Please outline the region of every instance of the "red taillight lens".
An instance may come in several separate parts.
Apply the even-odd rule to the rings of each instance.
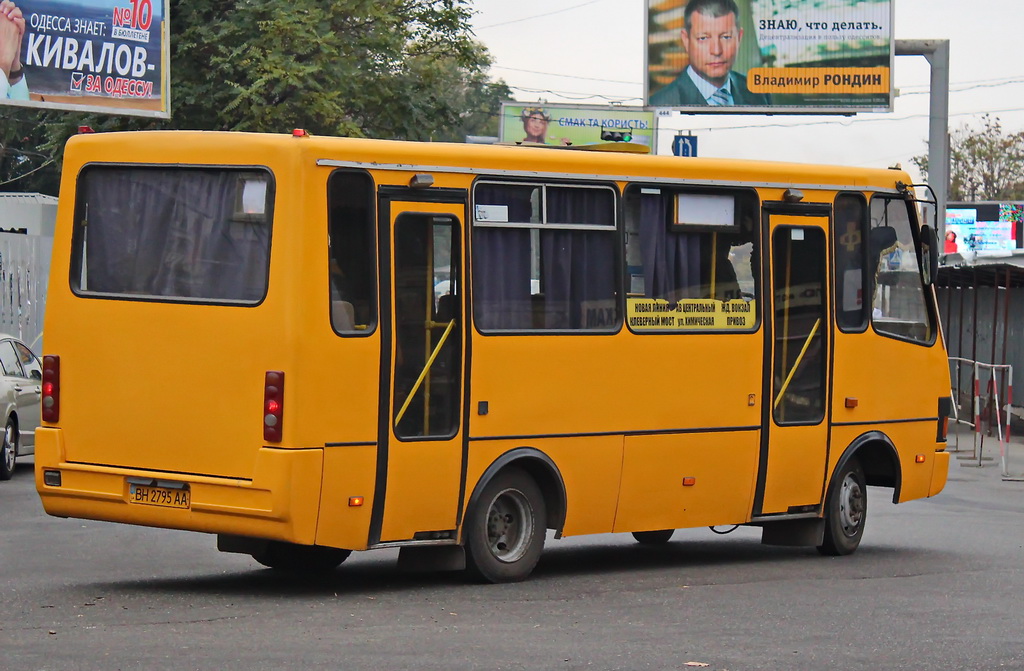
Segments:
[[[284,373],[280,371],[268,371],[265,376],[263,428],[264,440],[270,442],[280,442],[282,437],[283,415],[283,399]]]
[[[42,420],[50,423],[59,421],[60,397],[60,361],[59,356],[46,354],[43,358],[42,385],[41,412]]]

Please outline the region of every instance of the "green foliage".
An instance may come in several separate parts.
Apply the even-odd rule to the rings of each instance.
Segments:
[[[18,180],[15,188],[55,193],[56,169],[65,140],[84,124],[98,131],[145,129],[184,129],[283,132],[302,127],[314,134],[424,140],[462,140],[466,134],[496,134],[500,101],[510,98],[506,85],[488,81],[489,55],[470,33],[468,0],[229,0],[170,0],[171,70],[171,116],[169,120],[0,107],[0,146],[13,149],[0,157],[0,182],[4,182],[4,157],[14,154],[14,143],[54,162],[50,169]]]
[[[948,201],[1016,200],[1024,199],[1024,131],[1013,133],[1004,132],[998,117],[993,118],[986,114],[981,117],[981,127],[976,130],[965,124],[950,134],[950,179]],[[911,159],[922,172],[927,172],[929,158],[925,155]]]

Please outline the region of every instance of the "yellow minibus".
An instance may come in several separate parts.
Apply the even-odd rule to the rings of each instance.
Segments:
[[[331,570],[353,551],[400,547],[400,566],[461,570],[484,582],[520,581],[533,571],[547,538],[625,531],[642,543],[667,543],[675,529],[727,525],[760,526],[764,543],[813,546],[829,556],[853,553],[865,532],[868,486],[888,487],[895,503],[936,495],[946,482],[945,421],[949,411],[949,378],[932,285],[937,253],[934,228],[920,223],[916,190],[904,171],[646,155],[600,147],[489,146],[319,137],[298,129],[290,134],[168,131],[78,134],[66,147],[45,319],[42,423],[36,434],[36,485],[48,514],[216,534],[218,547],[282,570]]]

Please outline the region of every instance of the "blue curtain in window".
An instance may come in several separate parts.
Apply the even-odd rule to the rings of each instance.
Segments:
[[[608,231],[541,230],[541,288],[545,297],[545,328],[586,329],[585,309],[597,305],[615,306],[616,265],[615,260],[614,200],[610,191],[549,188],[548,193],[548,221],[552,223],[581,223],[608,227]]]
[[[646,297],[672,300],[700,296],[700,236],[696,234],[671,232],[668,226],[672,195],[645,194],[640,196],[640,244],[644,265],[645,293]]]
[[[94,168],[85,173],[82,190],[88,220],[84,229],[76,234],[77,254],[85,253],[88,275],[85,287],[87,291],[141,294],[155,296],[256,301],[265,293],[270,242],[270,220],[250,221],[234,217],[237,191],[243,177],[258,178],[260,174],[235,171],[139,168]]]
[[[484,330],[503,329],[531,329],[530,260],[530,233],[527,229],[475,227],[473,234],[473,261],[475,320],[479,328]],[[532,213],[530,191],[523,189],[510,189],[504,185],[480,185],[475,194],[475,203],[485,205],[504,205],[508,207],[508,220],[515,222],[530,222]]]
[[[528,230],[478,227],[474,232],[473,248],[475,320],[479,329],[526,329],[531,327],[530,312],[530,235]]]

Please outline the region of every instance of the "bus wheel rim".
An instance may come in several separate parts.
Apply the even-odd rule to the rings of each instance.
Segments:
[[[528,551],[533,534],[534,524],[532,508],[526,496],[517,489],[506,489],[496,496],[489,507],[487,525],[488,546],[492,555],[498,560],[507,563],[512,563],[521,559]]]
[[[839,500],[839,512],[840,524],[845,535],[849,537],[855,536],[861,526],[864,515],[864,494],[862,486],[851,472],[844,479],[841,485]]]

